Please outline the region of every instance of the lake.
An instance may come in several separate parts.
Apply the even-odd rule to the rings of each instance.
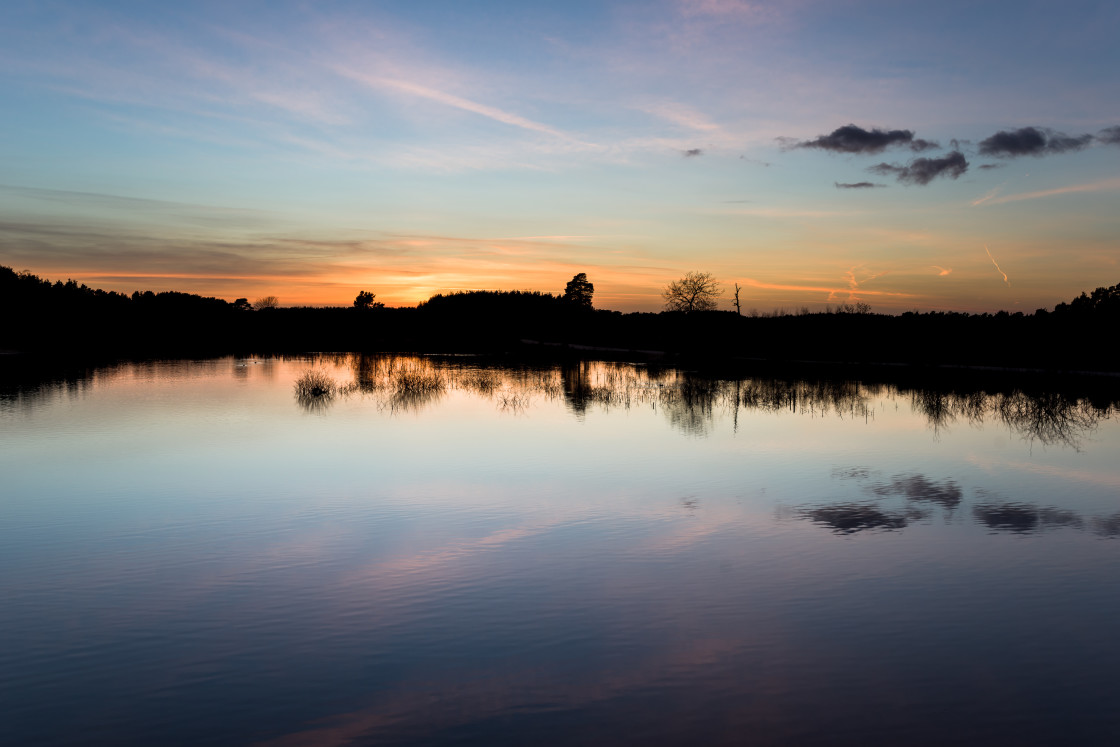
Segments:
[[[1115,379],[1101,379],[1092,394],[1017,386],[1011,373],[998,386],[914,386],[814,378],[712,378],[674,369],[606,362],[507,366],[472,357],[322,355],[117,364],[62,376],[19,377],[0,386],[0,738],[4,744],[929,744],[1115,744],[1120,738],[1117,680],[1120,665],[1120,438]]]

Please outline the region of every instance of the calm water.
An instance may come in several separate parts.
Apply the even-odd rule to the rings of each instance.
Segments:
[[[1120,740],[1120,432],[1111,398],[976,390],[942,392],[843,382],[719,381],[602,362],[552,369],[503,369],[457,359],[332,357],[126,364],[76,378],[0,388],[0,742],[7,744],[537,744],[541,743],[1110,744]],[[325,374],[327,394],[299,394],[296,382],[310,370]]]

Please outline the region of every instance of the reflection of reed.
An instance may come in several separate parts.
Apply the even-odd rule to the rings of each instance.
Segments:
[[[870,420],[875,415],[876,400],[900,396],[908,398],[914,411],[922,415],[938,434],[960,420],[976,426],[990,420],[1003,423],[1026,439],[1078,447],[1082,439],[1115,407],[1111,401],[1097,402],[1053,392],[1034,394],[1018,391],[990,394],[980,389],[960,391],[930,387],[901,388],[844,380],[722,379],[669,368],[658,368],[614,362],[579,361],[558,366],[493,366],[474,359],[389,355],[325,356],[323,360],[350,367],[355,381],[346,389],[381,397],[384,405],[393,409],[421,409],[439,400],[445,391],[456,390],[491,399],[501,410],[524,410],[535,399],[562,400],[579,417],[590,408],[608,409],[647,406],[662,410],[672,426],[692,435],[707,435],[718,412],[737,414],[742,410]]]
[[[279,368],[273,361],[297,362],[338,378],[349,370],[351,381],[315,392],[315,385],[296,396],[302,406],[321,411],[341,397],[356,395],[375,397],[383,408],[417,410],[434,404],[452,390],[491,400],[497,409],[523,411],[536,401],[561,401],[579,417],[591,409],[649,407],[661,411],[673,427],[694,435],[708,434],[718,414],[730,414],[736,425],[740,410],[870,420],[883,400],[902,399],[938,433],[961,421],[976,426],[989,421],[1003,424],[1026,440],[1077,448],[1117,406],[1114,388],[1082,384],[1077,394],[1061,389],[1004,389],[992,392],[979,387],[895,386],[838,379],[718,378],[670,368],[611,362],[578,361],[557,366],[495,365],[478,358],[383,354],[371,355],[344,353],[243,360],[190,361],[189,366],[219,369],[232,366],[234,377],[275,376]],[[74,370],[10,366],[0,371],[0,409],[26,409],[53,397],[78,395],[91,388],[117,380],[160,378],[165,367],[184,365],[179,362],[140,362]]]

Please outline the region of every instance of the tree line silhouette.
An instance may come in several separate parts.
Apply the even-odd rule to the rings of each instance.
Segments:
[[[484,352],[611,357],[654,356],[700,364],[890,364],[1018,367],[1068,371],[1120,371],[1120,358],[1113,337],[1120,319],[1120,285],[1098,288],[1048,310],[1025,313],[906,312],[899,315],[875,314],[864,304],[845,304],[829,312],[758,315],[671,303],[672,283],[665,291],[671,311],[622,313],[592,306],[594,286],[581,272],[558,294],[535,291],[469,291],[436,295],[412,308],[385,308],[371,291],[362,291],[351,308],[281,307],[277,298],[230,301],[174,291],[121,293],[91,288],[72,280],[53,282],[0,265],[0,307],[5,323],[0,331],[0,349],[81,356],[163,355],[174,356],[237,352],[293,352],[319,350]],[[709,282],[705,273],[689,273],[677,285],[694,275]]]

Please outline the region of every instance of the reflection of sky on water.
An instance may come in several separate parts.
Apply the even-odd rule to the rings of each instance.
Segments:
[[[973,416],[931,428],[920,398],[885,387],[777,382],[683,382],[684,374],[611,365],[506,371],[453,361],[337,357],[127,365],[98,372],[79,386],[47,386],[31,400],[9,398],[0,413],[0,467],[6,479],[0,510],[0,627],[8,643],[0,654],[0,697],[16,735],[42,742],[95,729],[136,742],[181,741],[312,743],[495,740],[709,741],[811,742],[825,735],[855,742],[865,727],[852,713],[873,713],[882,733],[906,742],[1096,738],[1120,727],[1108,695],[1120,655],[1113,641],[1118,516],[1115,420],[1097,420],[1074,447],[1010,432],[991,403],[968,398]],[[310,367],[330,372],[342,390],[327,407],[306,410],[293,397],[293,382]]]

